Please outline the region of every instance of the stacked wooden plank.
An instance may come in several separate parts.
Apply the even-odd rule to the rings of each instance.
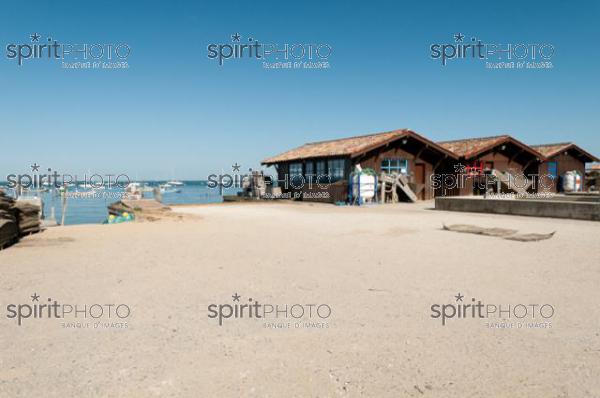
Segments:
[[[507,171],[501,171],[496,169],[492,169],[491,173],[496,179],[500,183],[500,187],[498,187],[498,192],[503,192],[507,193],[514,192],[521,195],[527,195],[529,187],[531,186],[533,181],[528,179],[523,174],[522,176],[514,175]]]
[[[15,210],[16,210],[19,232],[21,236],[39,232],[41,229],[41,207],[34,203],[27,201],[23,201],[17,200],[14,205]]]
[[[14,208],[14,199],[9,197],[0,189],[0,249],[1,249],[15,242],[19,236],[19,231],[16,214]]]
[[[406,199],[411,202],[416,202],[418,199],[416,195],[410,186],[408,178],[402,174],[392,174],[382,173],[379,177],[380,196],[382,204],[390,201],[394,203],[401,201],[401,199]]]

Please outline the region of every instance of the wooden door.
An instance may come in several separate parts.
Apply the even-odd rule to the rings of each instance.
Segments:
[[[425,163],[415,163],[415,182],[417,189],[416,194],[418,198],[422,200],[426,199],[425,186]]]

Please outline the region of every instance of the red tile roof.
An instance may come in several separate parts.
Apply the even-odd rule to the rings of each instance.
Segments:
[[[577,152],[585,158],[586,162],[600,161],[598,158],[584,150],[575,144],[570,142],[566,142],[564,143],[545,144],[539,145],[532,145],[531,147],[535,149],[546,157],[548,158],[552,157],[569,150],[573,150]]]
[[[467,159],[473,158],[493,148],[503,144],[510,143],[515,145],[521,148],[542,160],[544,157],[541,153],[523,143],[508,135],[497,135],[499,136],[484,137],[438,142],[439,145],[453,152],[460,157]]]
[[[433,142],[410,130],[405,129],[353,137],[309,143],[303,145],[275,156],[263,160],[261,164],[271,164],[301,159],[325,157],[340,156],[349,156],[354,157],[403,137],[412,137],[424,143],[450,157],[455,158],[457,157],[451,152]]]
[[[509,143],[518,147],[541,160],[553,156],[566,150],[576,150],[585,158],[586,162],[599,161],[599,159],[572,143],[564,143],[529,146],[508,135],[503,135],[447,141],[435,143],[418,134],[411,130],[405,129],[352,137],[308,143],[275,156],[264,159],[261,163],[265,165],[309,158],[319,158],[339,156],[346,156],[355,157],[403,137],[412,137],[424,143],[434,150],[455,159],[462,157],[466,159],[471,159],[498,146]]]

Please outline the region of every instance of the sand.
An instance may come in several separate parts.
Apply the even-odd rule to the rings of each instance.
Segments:
[[[58,227],[22,240],[21,244],[0,252],[0,397],[458,397],[598,397],[600,390],[600,223],[595,222],[433,211],[430,202],[359,208],[301,204],[243,204],[214,206],[176,207],[175,211],[197,217],[156,222]],[[32,304],[32,294],[66,303],[124,303],[131,309],[126,328],[75,329],[63,327],[60,319],[24,319],[21,326],[6,317],[8,304]],[[550,304],[555,310],[548,327],[492,328],[481,318],[439,320],[431,317],[433,304],[454,304],[458,294],[490,304]],[[221,326],[209,316],[209,304],[233,304],[233,294],[271,304],[327,304],[332,310],[330,317],[303,328],[267,329],[262,319],[226,319]],[[442,230],[442,223],[516,229],[523,233],[557,233],[550,239],[533,243]]]

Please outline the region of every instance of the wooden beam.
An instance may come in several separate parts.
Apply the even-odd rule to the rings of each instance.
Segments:
[[[511,164],[516,157],[524,152],[524,151],[525,150],[521,149],[520,150],[513,154],[509,159],[508,164]]]
[[[420,160],[420,156],[423,151],[424,150],[428,148],[430,146],[426,144],[417,152],[417,154],[415,156],[415,160]]]
[[[533,162],[538,161],[537,157],[536,159],[533,159],[526,163],[523,167],[523,175],[524,173],[526,168],[530,166]]]
[[[432,169],[435,173],[435,171],[439,165],[440,165],[442,161],[446,160],[448,157],[448,155],[444,155],[444,157],[439,160],[434,166],[433,164],[433,169]]]

